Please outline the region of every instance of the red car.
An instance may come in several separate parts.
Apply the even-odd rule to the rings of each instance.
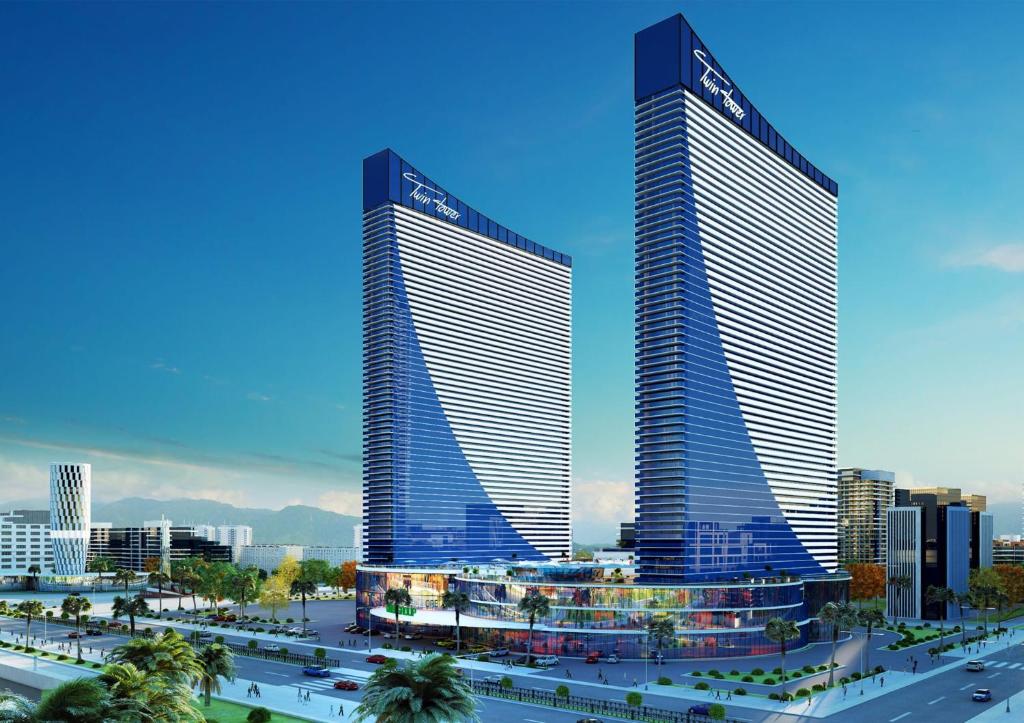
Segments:
[[[383,664],[388,660],[387,656],[379,654],[369,655],[365,660],[369,663],[378,664]]]
[[[600,652],[591,652],[586,655],[585,662],[587,664],[595,664],[599,663],[600,659]]]
[[[81,633],[74,631],[67,633],[67,637],[72,639],[76,639],[82,637]]]
[[[333,688],[338,690],[355,691],[359,689],[359,687],[355,682],[348,680],[343,679],[335,681]]]

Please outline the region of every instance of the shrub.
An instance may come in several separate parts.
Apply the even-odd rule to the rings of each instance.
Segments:
[[[631,691],[625,696],[625,700],[627,704],[633,707],[640,707],[642,704],[642,696],[639,692]]]
[[[481,654],[476,657],[477,661],[482,662],[489,662],[491,657],[487,654]]]
[[[717,671],[713,671],[715,672],[709,672],[709,674],[713,677],[718,680],[722,680],[725,676],[723,674]]]
[[[874,671],[876,674],[885,672],[885,668],[881,665],[877,665],[876,667],[875,665]]]
[[[741,680],[742,682],[749,683],[753,683],[755,679],[752,675],[744,675]]]
[[[713,720],[724,720],[726,713],[725,707],[719,703],[713,703],[709,708],[709,717]]]
[[[102,664],[98,662],[93,662],[90,666],[94,669],[98,669],[102,668]]]
[[[662,685],[671,685],[673,682],[671,678],[666,676],[659,676],[657,680],[657,684]]]
[[[69,657],[65,654],[59,654],[57,658],[58,660],[62,661],[66,661]]]
[[[840,684],[845,685],[850,683],[851,679],[847,676],[844,676],[840,678]]]
[[[503,676],[500,682],[501,687],[506,690],[513,688],[514,684],[513,679],[508,676]]]
[[[86,662],[88,662],[83,659],[80,660],[76,659],[75,662],[76,665],[82,665],[86,663]]]
[[[388,649],[389,650],[393,649],[393,645],[388,642],[384,642],[381,647],[384,649]]]
[[[757,676],[764,675],[764,670],[759,667],[755,667],[751,672],[752,675]]]
[[[781,699],[778,693],[769,693],[769,699],[777,701]]]
[[[811,691],[806,688],[800,688],[796,693],[797,698],[798,697],[805,697],[809,695]]]
[[[720,675],[720,672],[716,669],[709,669],[708,674],[712,676],[716,676]]]
[[[734,690],[734,694],[736,695],[740,695],[742,696],[747,695],[747,690],[741,687],[739,687]]]
[[[777,675],[781,675],[783,671],[781,667],[777,667],[772,670],[773,674]]]
[[[321,647],[316,647],[313,653],[314,657],[321,661],[326,658],[326,650]]]
[[[790,675],[791,678],[796,679],[802,677],[802,673],[799,671],[793,671]]]
[[[699,671],[693,671],[691,674],[692,676],[697,677],[701,677],[702,675],[703,674]]]
[[[794,700],[794,695],[791,693],[787,693],[780,695],[780,700],[785,701],[790,701]]]
[[[218,644],[223,644],[225,639],[223,635],[218,635],[214,637],[214,642]]]
[[[288,648],[282,646],[278,654],[285,658],[289,653],[289,652]]]
[[[405,652],[411,652],[412,650],[411,646],[410,646],[405,645],[400,648],[400,651]]]
[[[802,669],[804,673],[808,674],[812,674],[817,671],[814,666],[809,665],[805,665]],[[822,669],[826,668],[822,665]]]
[[[246,719],[250,723],[266,723],[272,719],[272,714],[266,707],[257,707],[250,711]]]
[[[734,676],[739,676],[740,674],[740,672],[738,670],[734,669],[730,671],[729,675]]]
[[[27,646],[23,649],[28,653],[33,653],[35,652],[35,648],[31,646]]]
[[[257,627],[255,631],[261,633],[265,632],[265,628],[261,627]]]
[[[774,685],[776,684],[776,680],[774,678],[770,677],[766,677],[762,682],[766,685]]]
[[[825,690],[825,685],[820,683],[819,683],[812,685],[812,690],[816,692],[821,692]]]
[[[570,694],[570,690],[567,686],[563,684],[558,686],[555,690],[556,697],[561,698],[568,698]]]
[[[859,680],[860,680],[862,676],[863,675],[859,672],[856,671],[851,674],[851,676],[854,681]]]
[[[286,618],[286,620],[287,623],[292,623],[294,622],[294,618],[290,617]]]
[[[828,665],[818,665],[817,670],[818,672],[827,671],[829,667]]]
[[[247,646],[249,650],[256,650],[258,647],[258,643],[255,639],[251,639],[247,642]]]
[[[710,686],[707,682],[701,681],[694,686],[696,690],[709,690]]]

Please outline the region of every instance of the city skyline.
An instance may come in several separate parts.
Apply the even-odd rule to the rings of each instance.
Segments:
[[[949,38],[969,25],[973,52],[988,57],[987,81],[1008,89],[1023,67],[1006,38],[1020,9],[984,6],[968,17],[946,5],[887,7],[888,22],[873,24],[874,7],[753,6],[654,3],[636,8],[612,5],[582,26],[567,7],[534,8],[534,19],[516,18],[507,6],[467,7],[439,31],[436,46],[414,42],[425,8],[322,7],[281,20],[273,7],[242,15],[229,8],[185,8],[163,42],[155,42],[162,8],[119,9],[117,23],[103,7],[74,7],[58,18],[31,7],[12,8],[3,33],[7,54],[22,62],[40,31],[67,36],[50,63],[27,70],[4,102],[37,112],[2,114],[5,136],[22,139],[2,195],[15,261],[1,273],[7,340],[0,393],[0,479],[28,498],[51,461],[88,462],[117,496],[197,496],[271,508],[296,501],[359,514],[359,225],[359,159],[387,144],[420,163],[473,204],[532,238],[574,255],[574,467],[579,515],[594,521],[576,537],[583,542],[612,540],[618,520],[632,518],[632,149],[629,140],[632,33],[681,9],[769,119],[843,187],[840,215],[839,465],[894,469],[898,484],[948,485],[989,496],[999,533],[1020,531],[1022,391],[1014,376],[1024,344],[1020,215],[1013,196],[1022,171],[1002,164],[1022,149],[1011,120],[1022,102],[1008,93],[996,109],[952,104],[974,88],[970,71],[945,58]],[[509,99],[452,97],[426,82],[400,100],[378,90],[412,65],[452,67],[461,56],[487,58],[483,68],[458,66],[468,88],[500,76]],[[261,83],[251,81],[246,63],[212,62],[238,24],[275,40],[265,56],[252,41],[228,40],[239,59],[263,58]],[[356,29],[383,20],[394,22],[395,44],[415,48],[415,58],[377,54]],[[531,57],[487,55],[492,22],[507,36],[532,48]],[[762,31],[773,38],[773,62],[764,67],[744,47],[763,45]],[[73,28],[94,23],[102,41],[85,47]],[[779,69],[808,55],[822,58],[796,75]],[[808,36],[787,36],[796,16]],[[79,135],[72,149],[58,141],[73,129]],[[912,21],[919,27],[913,38],[899,31]],[[550,57],[562,58],[558,73],[546,69]],[[207,22],[196,36],[188,19]],[[55,90],[47,106],[38,88]],[[975,130],[971,143],[949,143]],[[866,44],[887,51],[864,55]],[[832,28],[858,26],[850,36]]]

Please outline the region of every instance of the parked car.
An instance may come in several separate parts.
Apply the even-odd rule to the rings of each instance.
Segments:
[[[356,623],[352,623],[347,626],[344,629],[346,632],[353,633],[361,630],[360,626]]]
[[[444,639],[446,640],[440,640],[436,642],[436,645],[445,649],[455,649],[456,645],[455,641]]]
[[[485,683],[500,684],[503,676],[497,675],[491,675],[493,676],[488,676],[483,679]]]
[[[618,655],[612,652],[604,661],[605,663],[616,664],[620,662],[620,659]]]
[[[504,647],[500,647],[495,649],[490,652],[490,656],[495,657],[505,657],[510,655],[509,649]]]
[[[988,702],[992,700],[992,693],[990,689],[978,689],[973,692],[972,696],[972,700],[976,702]]]
[[[366,662],[374,664],[383,664],[388,660],[387,656],[379,654],[373,654],[365,658]]]
[[[966,665],[966,670],[970,672],[980,672],[985,670],[985,665],[984,661],[978,660],[969,660]]]
[[[84,636],[83,635],[83,634],[76,631],[72,631],[67,634],[68,638],[72,639],[76,639]]]
[[[102,630],[98,628],[87,628],[85,632],[86,634],[92,636],[100,636],[104,634]]]
[[[586,718],[578,719],[576,723],[602,723],[601,719],[590,717]]]
[[[355,691],[359,689],[358,684],[354,682],[349,680],[342,679],[334,682],[334,689],[340,690],[351,691]]]
[[[408,633],[403,636],[407,640],[418,640],[423,638],[423,635],[420,633]]]
[[[559,658],[554,655],[542,655],[534,658],[534,661],[536,665],[547,667],[559,665]]]
[[[600,653],[596,651],[588,653],[585,659],[585,664],[596,664],[600,662]]]
[[[213,633],[209,631],[199,631],[197,635],[198,638],[204,640],[213,638]]]
[[[391,632],[385,632],[382,636],[386,639],[395,639],[395,634]]]
[[[688,707],[688,713],[692,715],[700,715],[709,716],[710,706],[706,704],[699,704]]]
[[[281,651],[281,646],[272,643],[267,645],[262,648],[263,651],[268,652],[277,653]]]
[[[112,621],[108,623],[107,628],[110,629],[115,629],[119,628],[124,627],[124,624],[117,621]]]

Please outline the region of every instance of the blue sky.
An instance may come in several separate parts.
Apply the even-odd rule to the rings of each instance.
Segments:
[[[988,494],[997,507],[997,532],[1019,532],[1024,462],[1024,246],[1021,28],[1024,6],[1013,3],[655,3],[399,4],[41,4],[0,6],[0,306],[0,499],[42,499],[48,461],[92,461],[97,498],[197,496],[272,508],[297,501],[357,513],[360,469],[360,160],[387,145],[480,210],[524,235],[575,256],[575,467],[582,541],[613,539],[613,523],[632,514],[632,32],[681,10],[750,99],[796,147],[840,184],[840,464],[895,469],[904,482],[953,485]]]

